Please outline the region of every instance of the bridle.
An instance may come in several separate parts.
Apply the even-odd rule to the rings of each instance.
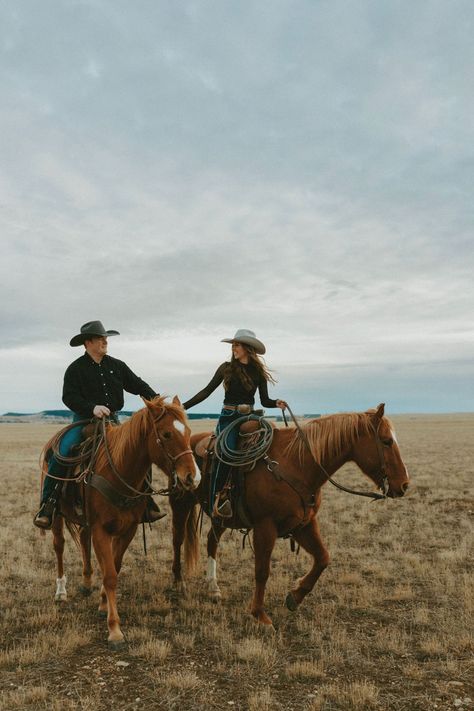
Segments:
[[[169,453],[166,448],[165,443],[159,433],[156,425],[163,417],[166,413],[166,408],[163,407],[161,412],[155,419],[149,409],[148,412],[150,416],[156,443],[161,446],[166,457],[171,465],[171,474],[169,478],[171,482],[171,486],[165,489],[160,489],[158,493],[162,495],[168,495],[180,486],[180,481],[177,474],[176,467],[176,461],[186,454],[193,454],[192,449],[186,449],[174,456]]]
[[[365,492],[356,490],[346,487],[335,481],[331,475],[326,470],[321,463],[316,460],[305,432],[303,430],[298,423],[290,407],[287,404],[287,408],[291,416],[300,436],[311,455],[318,469],[323,475],[332,485],[341,490],[351,494],[366,497],[375,500],[382,500],[387,498],[389,487],[382,441],[379,434],[380,420],[376,429],[371,422],[370,426],[373,431],[379,457],[379,479],[376,483],[378,487],[382,492],[381,494],[376,492]]]

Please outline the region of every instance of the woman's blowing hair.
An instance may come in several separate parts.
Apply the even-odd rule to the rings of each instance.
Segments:
[[[246,390],[251,391],[254,386],[253,383],[238,360],[232,355],[231,361],[227,365],[224,372],[224,379],[223,384],[225,390],[228,390],[232,376],[236,375],[240,380]],[[242,344],[246,351],[249,359],[249,364],[253,365],[264,380],[273,384],[277,383],[267,366],[263,358],[256,353],[255,349],[248,345]]]

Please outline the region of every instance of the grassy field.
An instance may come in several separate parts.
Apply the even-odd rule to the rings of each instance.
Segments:
[[[412,489],[403,500],[372,503],[326,486],[320,516],[323,535],[333,560],[314,591],[295,614],[287,611],[283,603],[292,581],[310,566],[306,553],[292,554],[287,540],[277,541],[266,600],[276,628],[275,634],[260,630],[246,612],[253,585],[253,554],[237,533],[223,536],[217,573],[224,600],[217,606],[208,600],[203,577],[206,557],[203,532],[201,572],[188,582],[189,598],[179,601],[171,591],[170,518],[158,523],[148,537],[148,554],[145,558],[140,534],[129,546],[119,584],[119,608],[128,644],[126,650],[114,654],[107,649],[105,621],[97,616],[98,596],[83,599],[77,590],[80,582],[80,555],[69,538],[65,554],[69,601],[61,606],[54,604],[56,570],[50,534],[43,538],[31,523],[38,501],[38,457],[42,444],[58,428],[50,425],[6,424],[0,425],[0,461],[2,486],[2,526],[0,530],[0,688],[2,709],[161,709],[336,710],[365,709],[424,711],[474,708],[473,549],[474,495],[473,481],[474,415],[393,417],[403,457],[412,478]],[[363,486],[363,475],[349,465],[340,471],[339,480]],[[197,422],[194,430],[209,428],[204,422]]]

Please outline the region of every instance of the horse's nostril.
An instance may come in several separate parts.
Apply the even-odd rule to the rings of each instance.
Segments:
[[[401,488],[403,492],[404,493],[405,493],[409,487],[409,483],[408,482],[401,484]]]
[[[190,473],[188,473],[186,477],[186,482],[188,486],[193,486],[194,482],[194,478],[192,474]]]

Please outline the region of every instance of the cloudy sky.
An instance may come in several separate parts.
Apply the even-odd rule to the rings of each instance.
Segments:
[[[110,354],[123,359],[158,391],[187,398],[204,386],[230,349],[219,341],[241,328],[252,328],[267,345],[267,362],[280,382],[271,392],[287,399],[297,413],[361,410],[385,400],[388,412],[474,411],[474,199],[474,42],[473,0],[305,0],[182,0],[5,0],[0,4],[0,205],[1,275],[0,412],[60,408],[63,370],[81,351],[67,344],[85,321],[99,319],[122,335],[110,340]],[[216,411],[223,399],[220,391],[195,410]],[[125,403],[134,409],[141,404],[133,395]]]

